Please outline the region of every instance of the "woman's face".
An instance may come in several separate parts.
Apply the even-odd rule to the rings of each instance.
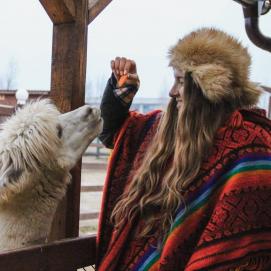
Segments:
[[[178,109],[181,107],[183,94],[184,88],[184,72],[180,70],[173,68],[174,76],[174,83],[169,93],[169,96],[175,99],[177,103],[177,107]]]

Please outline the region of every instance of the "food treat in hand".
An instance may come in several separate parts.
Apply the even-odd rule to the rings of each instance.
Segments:
[[[128,74],[124,75],[122,75],[118,81],[118,86],[119,88],[123,87],[126,82],[128,78]]]

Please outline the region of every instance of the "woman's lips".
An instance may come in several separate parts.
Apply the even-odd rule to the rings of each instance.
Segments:
[[[181,107],[182,101],[181,99],[176,99],[176,103],[177,103],[176,107],[179,108]]]

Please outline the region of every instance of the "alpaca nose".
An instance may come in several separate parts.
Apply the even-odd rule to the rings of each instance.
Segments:
[[[100,110],[96,108],[93,108],[89,106],[86,106],[86,108],[85,112],[84,117],[87,118],[91,116],[99,118],[100,116]]]

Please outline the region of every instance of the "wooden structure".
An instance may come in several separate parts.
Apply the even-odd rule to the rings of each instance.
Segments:
[[[72,110],[84,104],[84,96],[86,69],[87,39],[87,32],[88,24],[113,0],[40,0],[40,1],[53,23],[53,37],[52,58],[51,81],[51,96],[60,110],[64,112]],[[39,270],[54,271],[69,271],[95,263],[95,236],[91,236],[86,238],[77,238],[68,240],[60,241],[46,245],[0,254],[0,270],[25,271],[35,271]],[[70,187],[67,195],[67,199],[63,201],[57,213],[52,235],[52,239],[58,239],[78,236],[79,216],[81,162],[80,161],[72,171],[73,181]],[[266,50],[270,51],[270,39],[261,35],[257,25],[258,15],[258,11],[254,1],[246,0],[238,0],[244,7],[244,13],[246,20],[248,35],[255,44]]]
[[[87,40],[88,25],[112,0],[40,0],[40,1],[53,23],[53,37],[52,56],[51,79],[51,97],[62,112],[66,112],[74,109],[84,104],[86,71]],[[72,171],[73,181],[68,191],[66,199],[61,203],[57,212],[53,228],[51,239],[58,239],[78,236],[79,228],[79,211],[81,179],[81,163],[80,161]]]
[[[71,270],[75,271],[79,268],[85,267],[95,262],[95,236],[89,236],[91,237],[86,237],[70,239],[66,239],[62,241],[58,241],[42,246],[35,246],[15,251],[11,251],[0,254],[0,270],[25,271],[67,271]]]

